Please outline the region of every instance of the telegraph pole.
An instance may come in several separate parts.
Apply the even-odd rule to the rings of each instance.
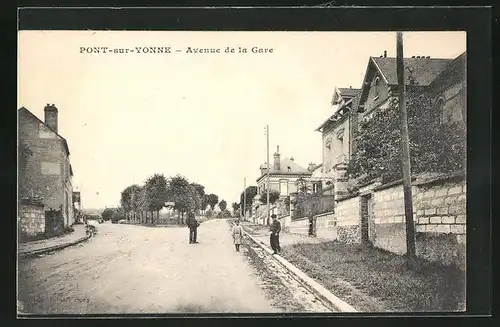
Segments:
[[[246,176],[244,179],[244,190],[243,207],[243,220],[246,220]]]
[[[404,204],[405,208],[406,234],[407,257],[411,260],[415,258],[416,253],[415,246],[415,237],[413,217],[412,192],[411,185],[411,169],[410,160],[409,137],[406,106],[405,101],[404,69],[403,54],[403,32],[397,32],[397,75],[398,83],[399,105],[401,124],[401,143],[402,157],[401,155],[403,174]]]
[[[270,206],[269,202],[270,194],[270,188],[269,190],[270,184],[269,179],[270,171],[269,152],[269,127],[270,126],[266,125],[267,146],[267,169],[266,171],[267,175],[267,179],[266,184],[267,184],[266,188],[267,198],[267,218],[266,225],[269,225],[270,217]]]

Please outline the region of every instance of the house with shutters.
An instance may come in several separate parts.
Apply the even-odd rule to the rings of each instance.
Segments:
[[[44,110],[45,116],[43,121],[26,108],[22,106],[18,111],[18,145],[20,150],[18,172],[18,198],[23,199],[37,197],[41,198],[45,211],[60,211],[61,227],[71,226],[74,222],[72,181],[73,171],[70,161],[70,153],[67,140],[58,133],[58,109],[52,104],[47,104]]]

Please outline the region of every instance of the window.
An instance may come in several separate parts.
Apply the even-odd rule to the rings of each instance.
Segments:
[[[289,165],[287,168],[288,172],[291,172],[291,167]]]
[[[379,89],[380,79],[377,75],[374,79],[373,85],[374,93],[374,100],[377,100],[379,97]]]
[[[280,183],[280,195],[286,195],[284,196],[288,195],[288,184],[287,180],[281,180]]]

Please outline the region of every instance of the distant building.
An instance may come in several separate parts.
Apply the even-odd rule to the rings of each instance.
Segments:
[[[279,192],[280,197],[276,204],[271,206],[271,214],[275,214],[278,216],[289,214],[289,204],[287,204],[287,199],[290,194],[298,192],[302,185],[312,192],[313,186],[309,178],[312,176],[312,171],[302,167],[296,163],[294,157],[286,158],[281,158],[278,145],[276,153],[273,156],[274,161],[270,164],[269,177],[269,190]],[[263,163],[260,167],[261,176],[257,179],[257,193],[252,202],[254,217],[259,223],[265,223],[263,219],[267,214],[267,206],[260,201],[261,197],[267,193],[267,164]]]
[[[27,109],[23,107],[19,109],[19,146],[20,150],[18,184],[18,195],[20,199],[36,196],[41,197],[46,210],[61,210],[64,227],[74,224],[72,181],[73,172],[70,162],[70,153],[67,140],[58,133],[58,109],[53,105],[48,104],[45,108],[45,121],[42,121]]]
[[[281,154],[279,152],[279,145],[276,152],[273,156],[273,162],[270,166],[269,177],[269,185],[270,191],[278,191],[282,197],[286,197],[291,193],[297,192],[297,182],[300,178],[307,179],[312,176],[312,172],[307,169],[302,167],[296,163],[293,157],[289,158],[281,158]],[[261,176],[257,179],[258,195],[266,193],[267,187],[267,166],[265,163],[260,166]]]

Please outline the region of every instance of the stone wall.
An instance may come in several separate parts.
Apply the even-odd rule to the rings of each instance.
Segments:
[[[321,214],[315,217],[316,221],[316,237],[321,239],[330,240],[338,240],[338,232],[337,223],[335,218],[335,214],[332,212]]]
[[[406,231],[404,207],[403,190],[402,184],[392,187],[373,192],[373,205],[372,209],[373,215],[369,217],[371,224],[369,239],[373,245],[397,254],[402,254],[406,253]]]
[[[358,197],[351,197],[353,198],[341,199],[338,201],[336,206],[335,213],[337,221],[337,228],[338,240],[342,242],[349,243],[357,243],[361,241],[360,226],[360,218],[359,214],[360,210],[359,199]]]
[[[19,230],[22,235],[33,236],[45,233],[45,212],[43,206],[39,205],[20,204],[18,210],[19,226]]]
[[[461,268],[465,268],[466,246],[466,186],[463,177],[458,176],[445,177],[423,180],[414,182],[412,188],[416,244],[416,251],[418,256],[428,260],[448,265],[455,264]],[[406,224],[404,210],[403,188],[400,183],[392,186],[375,188],[372,193],[373,201],[369,240],[375,246],[397,254],[406,254]]]
[[[432,261],[438,261],[447,264],[455,263],[458,267],[465,267],[466,253],[466,184],[465,180],[452,180],[439,181],[439,180],[428,183],[424,183],[417,185],[418,191],[414,197],[414,207],[416,211],[415,219],[417,240],[416,245],[417,255]]]
[[[305,217],[297,219],[291,220],[287,231],[294,234],[307,235],[309,234],[309,219],[306,217]]]

